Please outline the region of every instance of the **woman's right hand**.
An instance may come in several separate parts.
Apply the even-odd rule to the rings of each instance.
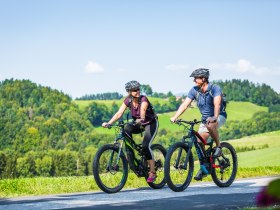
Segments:
[[[173,124],[177,119],[176,117],[171,117],[170,120]]]

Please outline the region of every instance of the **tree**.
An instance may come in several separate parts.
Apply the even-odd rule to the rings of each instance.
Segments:
[[[38,176],[42,176],[47,177],[52,176],[54,172],[54,167],[52,158],[49,156],[44,156],[41,160],[41,158],[36,159],[35,161],[36,173]]]
[[[7,160],[5,153],[1,152],[0,153],[0,178],[3,178],[3,173],[5,169]]]
[[[110,113],[107,107],[108,106],[102,105],[104,104],[99,104],[95,102],[94,102],[92,103],[91,103],[88,109],[88,118],[90,121],[94,126],[100,126],[104,121],[109,119],[110,115]]]
[[[147,95],[147,96],[151,96],[153,93],[151,86],[149,85],[142,84],[141,87],[141,92]]]

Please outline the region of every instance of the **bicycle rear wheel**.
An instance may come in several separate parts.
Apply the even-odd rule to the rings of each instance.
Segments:
[[[214,163],[217,167],[212,169],[212,171],[211,175],[213,180],[217,186],[222,187],[226,187],[230,186],[233,182],[236,176],[238,165],[237,156],[234,148],[230,144],[226,142],[222,142],[221,145],[222,151],[222,155],[219,157],[214,159]]]
[[[151,147],[151,148],[153,152],[155,163],[155,168],[157,176],[156,180],[155,181],[151,183],[147,182],[150,187],[154,189],[159,189],[163,187],[166,183],[164,176],[164,167],[166,152],[165,148],[162,145],[158,144],[153,144]]]
[[[123,152],[121,151],[120,157],[118,159],[118,147],[117,147],[113,145],[103,145],[97,152],[94,159],[93,164],[93,174],[96,182],[100,189],[107,193],[115,193],[121,190],[125,184],[128,176],[128,164],[125,156]]]
[[[177,142],[169,148],[169,149],[166,156],[164,168],[165,179],[169,188],[176,192],[179,192],[185,190],[189,185],[192,179],[194,167],[194,162],[192,153],[188,146],[184,143],[180,142]]]

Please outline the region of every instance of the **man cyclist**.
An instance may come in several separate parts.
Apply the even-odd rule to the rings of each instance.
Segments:
[[[220,156],[222,151],[220,145],[218,128],[222,126],[225,123],[227,116],[224,105],[221,103],[222,99],[222,92],[220,87],[209,82],[209,69],[204,68],[200,68],[193,71],[190,77],[194,77],[195,86],[190,90],[184,102],[180,106],[174,116],[170,118],[171,122],[175,122],[178,118],[189,106],[193,100],[197,100],[197,105],[202,115],[202,122],[199,127],[198,133],[206,140],[211,136],[214,140],[216,144],[216,149],[213,156],[216,157]],[[201,180],[209,173],[205,173],[205,166],[202,165],[196,176],[193,178],[196,180]],[[203,143],[198,139],[198,143],[202,144],[202,148],[205,149]]]
[[[156,115],[153,110],[151,105],[146,96],[140,94],[140,83],[136,81],[130,81],[125,84],[125,88],[128,93],[128,95],[124,100],[121,106],[109,122],[105,122],[101,125],[104,127],[107,127],[116,121],[121,118],[126,108],[129,108],[131,113],[132,118],[135,120],[136,124],[130,124],[126,125],[125,130],[126,134],[132,138],[132,134],[137,134],[145,131],[142,145],[144,154],[146,158],[150,168],[149,175],[146,182],[154,182],[156,178],[155,163],[152,150],[151,149],[151,145],[157,133],[158,127],[158,121]]]

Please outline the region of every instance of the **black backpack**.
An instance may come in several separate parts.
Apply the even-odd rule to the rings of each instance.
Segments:
[[[222,98],[221,103],[223,106],[224,107],[222,111],[225,111],[226,110],[227,102],[226,98],[226,94],[222,92],[221,97]],[[213,95],[212,91],[213,87],[217,84],[213,84],[212,83],[211,88],[209,92],[209,93],[213,99]],[[199,91],[196,91],[196,99],[198,102],[199,92]]]

